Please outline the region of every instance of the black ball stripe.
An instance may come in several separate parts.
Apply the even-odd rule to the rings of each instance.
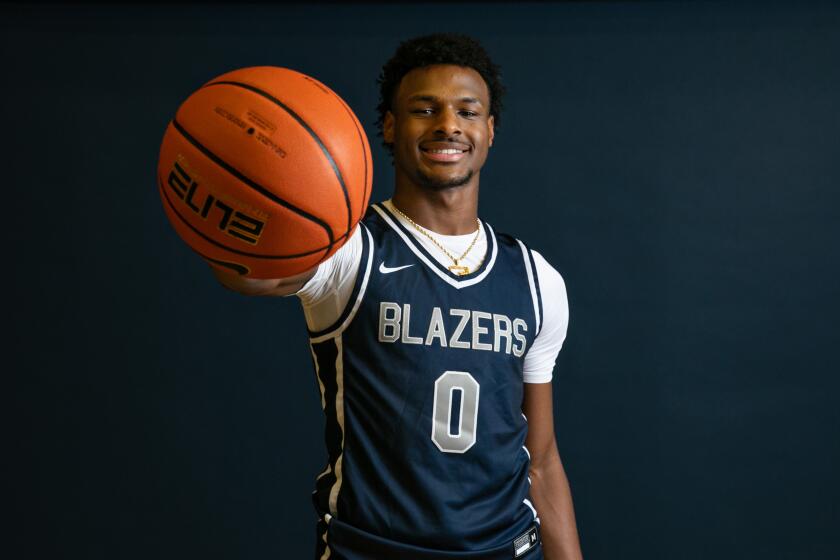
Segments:
[[[242,88],[261,96],[269,100],[284,110],[293,118],[307,131],[323,153],[332,168],[335,175],[341,187],[345,202],[347,211],[347,228],[348,232],[352,226],[352,211],[350,205],[349,194],[343,176],[334,159],[321,139],[309,125],[305,120],[283,102],[269,93],[252,85],[240,82],[224,80],[209,83],[202,87],[206,88],[214,86],[225,85]]]
[[[171,125],[192,145],[212,161],[246,185],[264,196],[270,200],[323,227],[329,239],[329,248],[331,249],[335,242],[334,235],[331,227],[321,219],[295,206],[246,176],[241,172],[229,164],[202,144],[186,131],[182,125],[174,118]]]

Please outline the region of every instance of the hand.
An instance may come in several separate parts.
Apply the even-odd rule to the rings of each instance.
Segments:
[[[242,276],[234,272],[211,265],[213,273],[219,282],[228,289],[245,295],[268,296],[283,296],[290,295],[298,291],[317,271],[317,266],[300,274],[284,278],[270,279],[259,279]]]

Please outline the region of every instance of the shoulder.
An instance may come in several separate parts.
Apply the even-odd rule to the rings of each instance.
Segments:
[[[523,257],[530,262],[530,267],[535,271],[537,279],[541,287],[556,290],[562,290],[565,298],[565,283],[561,274],[541,253],[534,249],[527,243],[511,234],[505,232],[493,231],[500,246],[510,248],[522,253]]]
[[[366,246],[365,233],[362,227],[357,227],[347,242],[343,245],[331,256],[317,267],[315,274],[295,295],[299,296],[305,307],[315,305],[331,294],[336,291],[343,291],[354,283]]]
[[[569,315],[568,297],[565,280],[559,271],[553,266],[537,251],[531,250],[535,264],[536,274],[539,283],[544,315],[542,328],[553,336],[559,336],[564,339],[568,327]]]
[[[533,249],[529,249],[536,273],[543,313],[543,320],[541,328],[526,358],[523,375],[525,383],[544,383],[551,380],[556,358],[566,338],[569,324],[569,309],[565,282],[559,271],[541,254]]]
[[[531,249],[530,251],[533,257],[536,271],[540,283],[546,292],[553,293],[558,295],[562,294],[564,300],[566,297],[566,286],[563,277],[559,271],[551,264],[547,260],[542,254],[535,250]]]
[[[530,262],[528,266],[534,273],[536,288],[540,302],[544,310],[544,323],[543,328],[558,325],[564,328],[568,320],[568,300],[565,280],[559,270],[548,261],[542,254],[519,239],[509,236],[519,246],[525,258]]]
[[[393,231],[392,227],[386,221],[391,219],[386,210],[383,209],[383,203],[371,203],[361,221],[370,232],[374,239],[378,238],[384,233],[389,233]]]
[[[491,224],[485,222],[492,232],[499,246],[519,250],[522,243],[514,236],[505,232],[496,230]]]

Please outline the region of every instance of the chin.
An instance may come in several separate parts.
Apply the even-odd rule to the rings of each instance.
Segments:
[[[440,177],[431,177],[418,170],[417,175],[417,181],[418,185],[425,189],[439,191],[463,186],[468,183],[474,177],[474,173],[471,169],[465,174],[460,176]]]

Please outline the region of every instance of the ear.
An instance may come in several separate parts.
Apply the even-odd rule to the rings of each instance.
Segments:
[[[491,115],[488,119],[489,137],[489,141],[488,145],[491,146],[493,145],[494,135],[494,125],[495,121],[494,116]]]
[[[394,140],[394,117],[391,111],[387,111],[384,117],[383,122],[383,140],[389,144],[393,144]]]

